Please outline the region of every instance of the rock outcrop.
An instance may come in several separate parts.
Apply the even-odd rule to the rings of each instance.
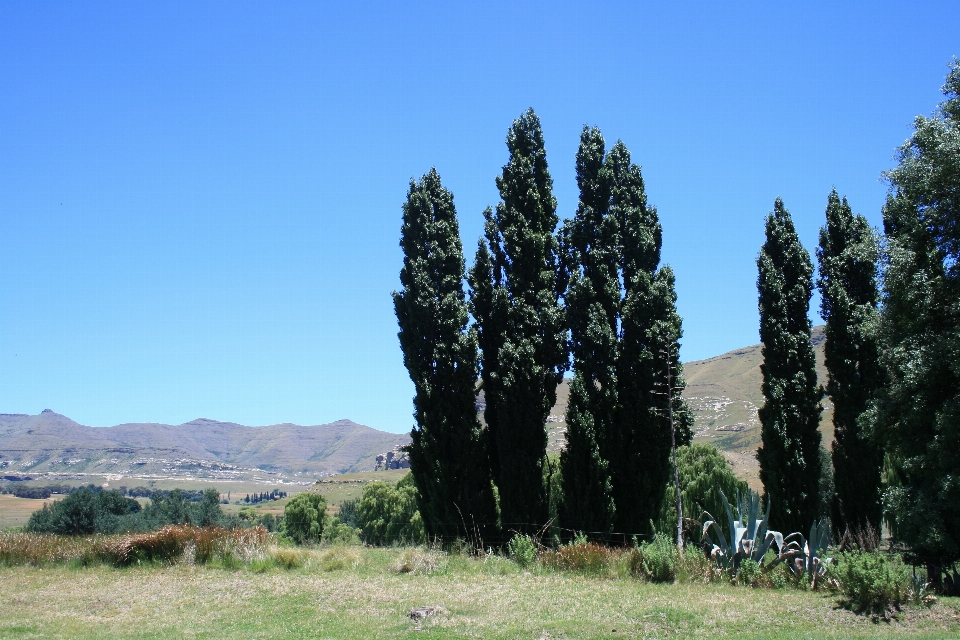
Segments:
[[[374,471],[380,470],[405,469],[410,467],[410,462],[406,452],[402,450],[404,445],[397,445],[392,450],[379,454],[376,458],[376,465]]]

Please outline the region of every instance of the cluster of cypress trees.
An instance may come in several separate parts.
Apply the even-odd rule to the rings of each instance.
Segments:
[[[427,535],[450,538],[492,529],[535,532],[550,518],[546,422],[572,351],[574,374],[567,417],[567,443],[560,461],[562,490],[560,516],[566,528],[593,532],[646,532],[659,511],[668,477],[671,427],[666,410],[671,402],[678,417],[679,443],[689,442],[691,420],[680,396],[682,385],[663,386],[667,365],[678,372],[677,351],[681,331],[672,270],[660,266],[661,230],[655,208],[648,206],[640,171],[621,142],[607,154],[600,131],[585,127],[576,161],[581,196],[576,216],[557,231],[559,222],[539,119],[530,109],[511,126],[506,139],[510,157],[496,181],[502,202],[484,212],[485,225],[472,268],[466,274],[453,197],[441,184],[435,169],[411,184],[403,210],[401,290],[393,294],[404,361],[415,386],[415,421],[410,448],[411,470]],[[482,426],[475,405],[478,375],[485,400]],[[469,302],[463,288],[464,275],[469,283]]]
[[[574,375],[567,410],[566,446],[561,455],[562,499],[559,516],[567,528],[597,532],[646,532],[664,497],[659,489],[668,483],[671,438],[667,403],[673,402],[680,430],[680,445],[690,441],[690,417],[680,395],[683,383],[665,389],[666,366],[675,367],[681,332],[672,269],[659,266],[662,235],[656,209],[648,205],[640,168],[631,162],[629,150],[619,141],[607,154],[600,130],[584,127],[577,156],[577,180],[581,195],[575,217],[565,224],[562,234],[569,284],[566,297]]]
[[[948,98],[931,118],[917,117],[913,136],[899,149],[899,166],[884,175],[891,189],[883,209],[885,248],[862,216],[853,214],[846,200],[831,191],[817,251],[822,315],[826,321],[825,361],[829,376],[825,390],[817,386],[807,313],[813,286],[810,256],[801,246],[788,212],[779,198],[767,220],[765,241],[758,259],[758,286],[764,361],[763,367],[762,448],[758,450],[761,477],[774,521],[785,530],[804,530],[818,515],[818,477],[821,466],[818,426],[823,392],[833,399],[835,438],[832,454],[836,494],[830,512],[836,530],[879,532],[884,518],[897,540],[907,545],[913,560],[927,564],[931,580],[938,581],[941,567],[960,558],[960,342],[960,62],[953,60],[943,91]]]

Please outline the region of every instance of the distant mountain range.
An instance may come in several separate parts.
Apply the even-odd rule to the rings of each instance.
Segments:
[[[409,435],[385,433],[347,420],[316,426],[286,424],[252,427],[201,418],[181,425],[147,423],[98,428],[84,426],[48,409],[38,415],[0,414],[0,475],[29,474],[117,475],[141,477],[172,478],[263,479],[312,481],[321,476],[374,469],[377,455],[409,441]]]
[[[319,476],[374,470],[377,455],[410,442],[409,434],[391,434],[345,420],[318,426],[280,425],[252,427],[201,418],[181,425],[125,424],[107,428],[86,427],[48,409],[39,415],[0,414],[0,476],[20,474],[58,474],[120,475],[132,477],[296,480],[311,481]],[[757,468],[754,452],[761,442],[757,410],[762,403],[760,365],[762,361],[761,345],[752,345],[711,358],[683,364],[687,385],[684,395],[695,416],[695,440],[713,443],[725,453],[738,475],[757,485]],[[564,444],[565,416],[569,387],[566,379],[557,390],[558,401],[548,419],[548,451],[558,452]],[[818,377],[823,385],[827,376],[823,363],[823,327],[813,328]],[[832,408],[825,398],[821,428],[827,448],[832,438]],[[477,402],[482,417],[483,394]]]

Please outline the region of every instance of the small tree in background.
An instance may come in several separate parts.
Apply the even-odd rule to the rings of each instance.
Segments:
[[[677,467],[680,480],[682,506],[685,516],[693,521],[698,521],[704,511],[713,514],[724,513],[724,508],[719,491],[723,492],[730,500],[735,500],[738,494],[744,494],[748,488],[747,483],[737,478],[727,461],[719,450],[711,445],[696,443],[677,448]],[[676,525],[678,516],[674,500],[676,485],[672,480],[666,488],[662,505],[657,521],[657,531],[671,531]],[[695,540],[699,540],[701,531],[696,526],[686,528]]]
[[[817,284],[821,294],[821,315],[826,321],[825,362],[829,375],[826,390],[833,403],[834,442],[832,454],[835,494],[832,517],[834,531],[841,533],[848,528],[855,534],[871,529],[875,532],[881,531],[881,485],[882,449],[861,431],[858,421],[875,391],[883,383],[883,371],[879,364],[879,351],[876,340],[875,327],[879,297],[877,282],[879,243],[865,217],[853,213],[845,198],[841,199],[834,189],[829,195],[826,213],[826,224],[821,230],[818,250],[819,277]]]
[[[759,272],[758,282],[761,340],[763,344],[762,387],[765,402],[758,412],[761,425],[762,446],[757,453],[766,504],[770,505],[770,520],[784,531],[805,531],[817,517],[821,468],[819,420],[822,409],[820,402],[822,392],[817,383],[814,351],[810,340],[811,326],[808,315],[813,269],[809,254],[801,245],[789,213],[777,197],[773,211],[766,219],[766,238],[757,261]]]
[[[326,501],[320,493],[304,492],[296,495],[288,502],[285,508],[282,526],[282,532],[298,544],[312,543],[318,543],[323,533],[326,511]]]
[[[419,509],[428,534],[448,539],[466,536],[475,523],[492,523],[496,521],[496,510],[489,468],[484,462],[484,444],[476,409],[476,384],[478,369],[477,339],[475,331],[467,329],[468,313],[463,286],[464,262],[458,224],[452,194],[443,187],[436,171],[432,170],[418,182],[411,181],[404,207],[400,244],[404,252],[404,263],[400,275],[402,290],[393,294],[395,309],[400,327],[399,337],[405,365],[415,386],[414,415],[416,421],[408,450]]]
[[[362,531],[363,538],[367,543],[380,545],[402,543],[415,544],[425,541],[423,521],[416,507],[416,490],[412,474],[407,474],[394,485],[384,482],[373,482],[364,487],[363,493],[356,506],[356,524]]]
[[[490,461],[498,488],[501,519],[505,527],[536,530],[547,520],[549,507],[544,480],[547,438],[545,421],[556,400],[556,390],[567,363],[564,316],[559,300],[563,287],[554,232],[558,221],[539,118],[530,109],[513,123],[506,140],[511,157],[496,181],[502,200],[495,210],[485,210],[485,240],[481,240],[474,266],[470,272],[471,310],[477,322],[482,358],[482,382],[486,404],[484,416],[489,435]]]

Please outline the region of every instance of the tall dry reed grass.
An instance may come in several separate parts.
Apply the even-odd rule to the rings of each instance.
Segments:
[[[100,563],[116,566],[127,566],[141,562],[172,563],[183,561],[204,564],[218,559],[223,562],[249,562],[264,558],[267,549],[268,533],[262,525],[251,529],[228,529],[217,527],[198,527],[187,525],[172,525],[150,533],[121,535],[65,536],[25,533],[12,533],[0,534],[0,565],[44,565],[74,563],[84,565]]]

